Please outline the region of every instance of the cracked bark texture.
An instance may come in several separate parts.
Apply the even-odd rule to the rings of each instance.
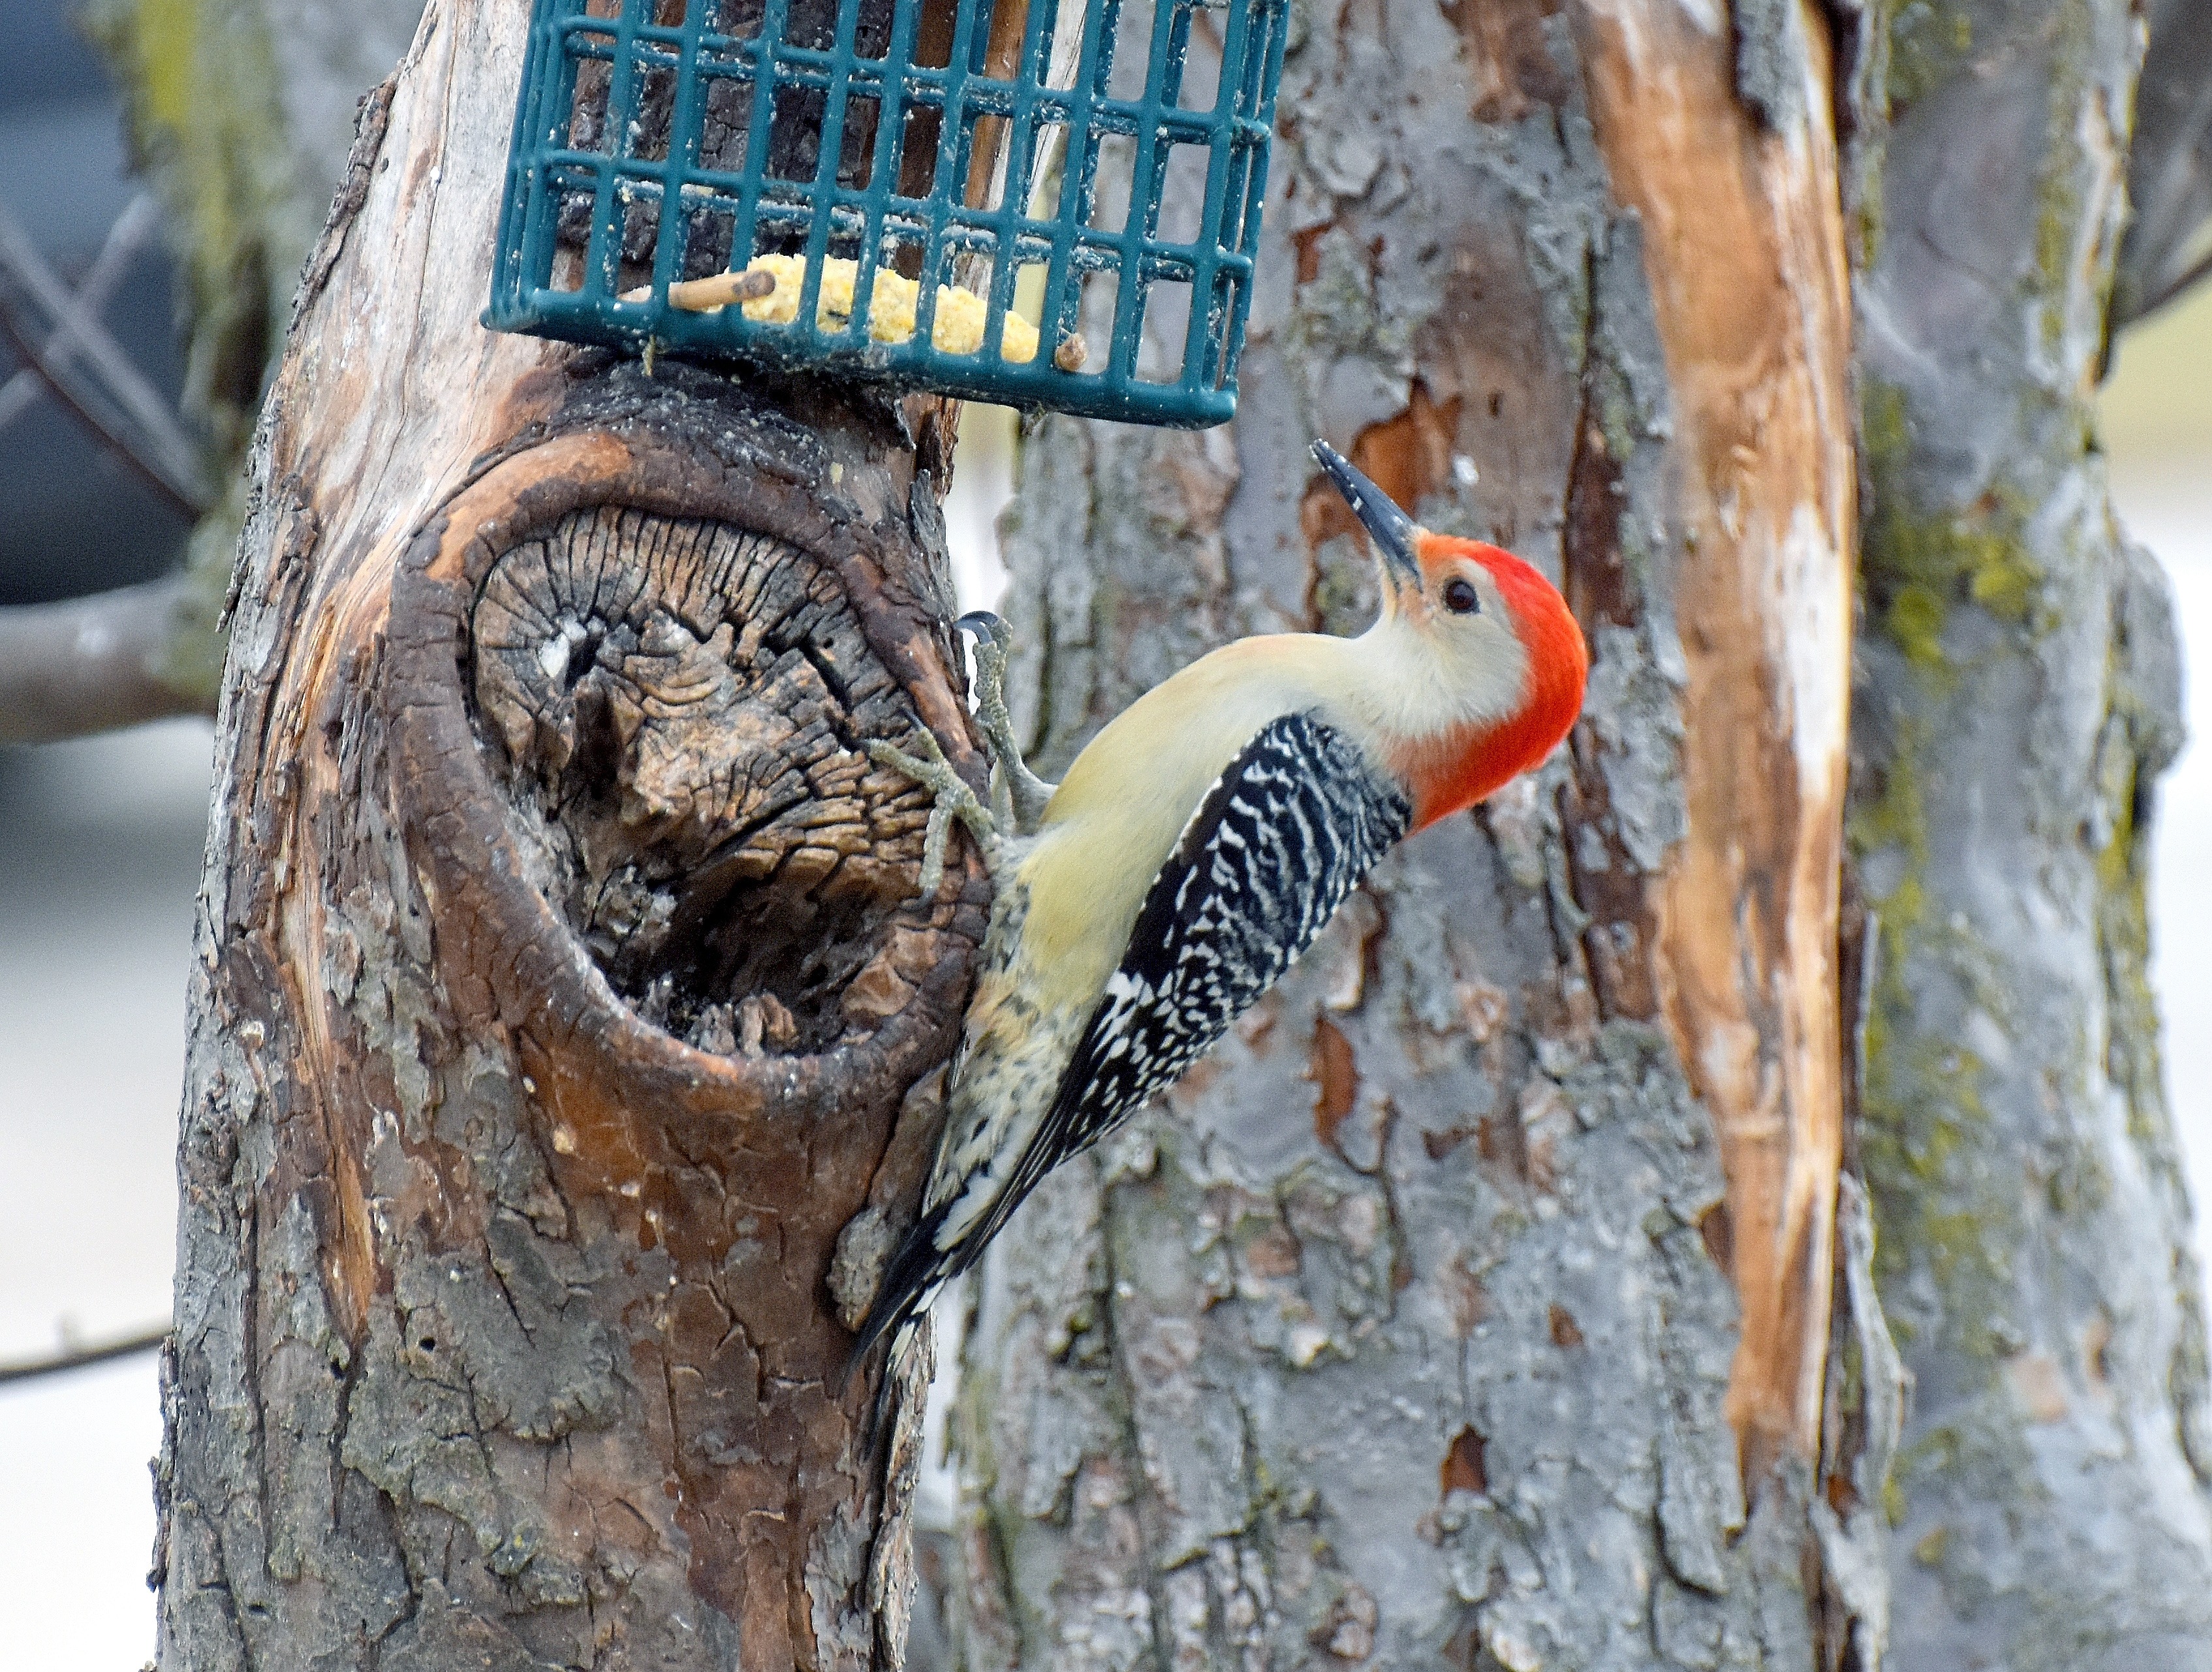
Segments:
[[[1886,1626],[1881,1482],[1898,1393],[1855,1192],[1837,1219],[1845,1083],[1838,884],[1855,513],[1847,285],[1826,21],[1790,3],[1721,13],[1668,3],[1327,0],[1295,12],[1239,418],[1226,429],[1182,437],[1046,421],[1026,442],[1008,523],[1018,716],[1048,771],[1131,697],[1216,642],[1253,630],[1363,628],[1374,608],[1365,557],[1304,448],[1326,435],[1431,526],[1504,543],[1559,576],[1594,647],[1590,696],[1570,748],[1534,778],[1404,845],[1271,996],[1152,1115],[1045,1183],[981,1270],[952,1434],[963,1487],[945,1602],[957,1661],[969,1668],[1871,1666]]]
[[[1879,1241],[1878,1281],[1915,1388],[1891,1495],[1893,1664],[1903,1669],[2212,1667],[2212,1436],[2201,1282],[2159,1062],[2144,888],[2156,779],[2180,743],[2179,646],[2163,575],[2115,523],[2088,404],[2107,333],[2142,25],[2136,8],[2091,1],[2047,8],[1950,3],[1870,6],[1857,21],[1851,177],[1866,514],[1850,832],[1863,893],[1875,921],[1862,1139]],[[2162,93],[2138,158],[2148,239],[2118,307],[2141,306],[2159,260],[2192,226],[2185,122]],[[2159,84],[2184,81],[2199,37],[2159,30]]]
[[[927,796],[861,750],[928,725],[975,769],[951,654],[949,586],[936,496],[950,443],[940,405],[635,366],[478,326],[527,12],[524,0],[450,0],[433,9],[393,82],[366,103],[332,220],[307,270],[254,447],[193,982],[183,1118],[175,1337],[165,1365],[158,1581],[162,1664],[175,1669],[877,1668],[899,1662],[911,1578],[901,1518],[916,1453],[908,1410],[872,1438],[870,1379],[843,1380],[841,1312],[867,1280],[842,1231],[910,1215],[988,896],[979,866],[964,860],[939,902],[915,898]]]

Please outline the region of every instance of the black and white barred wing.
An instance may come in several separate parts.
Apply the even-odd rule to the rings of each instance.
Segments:
[[[1410,828],[1411,806],[1395,785],[1376,776],[1356,743],[1312,715],[1291,714],[1270,723],[1236,757],[1194,812],[1143,903],[1126,951],[1063,1075],[1048,1112],[984,1216],[945,1249],[936,1242],[958,1197],[925,1214],[894,1260],[854,1351],[856,1359],[885,1331],[907,1320],[938,1283],[972,1263],[1046,1172],[1091,1144],[1175,1080],[1284,974],[1366,872]]]
[[[1366,873],[1410,828],[1411,806],[1395,785],[1378,776],[1352,739],[1312,716],[1294,714],[1269,723],[1238,755],[1200,804],[1140,909],[1127,951],[1062,1079],[1053,1107],[1004,1203],[1009,1208],[1049,1168],[1085,1148],[1176,1079],[1282,976]]]

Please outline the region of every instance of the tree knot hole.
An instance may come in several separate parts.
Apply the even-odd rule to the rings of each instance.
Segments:
[[[867,758],[870,740],[908,741],[915,726],[905,693],[874,653],[835,572],[793,543],[717,519],[672,517],[618,504],[574,510],[501,552],[484,577],[471,614],[473,720],[508,801],[509,824],[526,874],[640,1018],[702,1049],[733,1057],[823,1051],[872,1034],[911,996],[935,956],[908,907],[927,810],[926,793]]]

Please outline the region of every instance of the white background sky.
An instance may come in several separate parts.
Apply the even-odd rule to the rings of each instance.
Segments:
[[[51,1350],[65,1336],[97,1341],[154,1324],[167,1315],[173,1221],[173,1154],[183,1036],[182,1000],[207,785],[208,729],[183,721],[74,745],[0,756],[0,1362]],[[152,1653],[152,1605],[143,1582],[154,1529],[146,1463],[159,1444],[153,1359],[143,1357],[0,1393],[0,1663],[44,1672],[131,1672]],[[2212,670],[2212,284],[2187,305],[2128,338],[2107,402],[2106,428],[2123,516],[2172,575],[2193,666]],[[2166,1009],[2168,1075],[2198,1201],[2212,1197],[2212,748],[2193,743],[2165,783],[2154,877],[2156,980]],[[963,459],[951,520],[963,590],[973,597],[991,585],[990,515],[1008,489],[1003,423],[976,411],[964,428],[984,450]],[[2190,685],[2191,735],[2212,738],[2212,673]],[[2212,1268],[2212,1239],[2201,1216],[2198,1238]]]

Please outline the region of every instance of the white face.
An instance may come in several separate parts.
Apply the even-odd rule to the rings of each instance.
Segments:
[[[1483,564],[1469,556],[1425,554],[1419,588],[1389,563],[1382,564],[1382,610],[1361,642],[1374,653],[1370,664],[1389,672],[1367,692],[1373,719],[1389,734],[1408,739],[1453,731],[1470,722],[1495,723],[1517,712],[1525,702],[1529,660],[1495,579]]]

